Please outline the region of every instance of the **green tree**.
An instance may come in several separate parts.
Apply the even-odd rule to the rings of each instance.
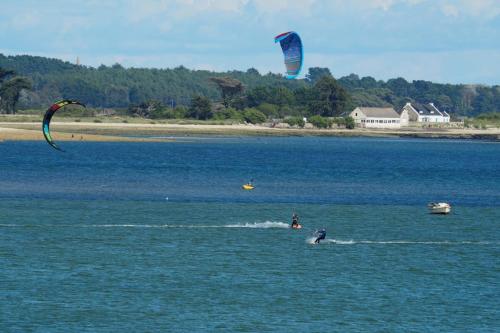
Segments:
[[[211,107],[211,103],[210,99],[204,96],[198,96],[200,95],[192,97],[191,105],[189,109],[189,116],[196,119],[205,120],[210,119],[213,115]]]
[[[272,101],[271,99],[272,104],[273,104],[277,105],[280,111],[284,106],[288,105],[292,105],[294,102],[294,96],[292,92],[288,88],[284,87],[277,87],[273,89],[272,90]]]
[[[250,123],[255,124],[262,123],[266,121],[266,117],[263,113],[258,110],[253,108],[249,108],[244,111],[243,116],[245,120],[246,121]]]
[[[0,83],[2,82],[10,76],[14,75],[16,73],[12,70],[8,70],[1,68],[0,69]]]
[[[189,111],[185,106],[176,106],[172,111],[173,118],[180,119],[187,118]]]
[[[355,74],[350,74],[350,75],[343,77],[339,79],[339,84],[343,86],[345,89],[350,90],[358,88],[361,88],[361,82],[359,76]]]
[[[313,88],[312,94],[313,98],[309,104],[310,113],[324,116],[335,116],[340,114],[345,111],[349,101],[349,95],[337,82],[333,77],[323,76],[316,84]]]
[[[495,97],[493,92],[490,88],[481,87],[476,90],[477,94],[472,103],[472,106],[475,112],[473,113],[490,112],[496,112]]]
[[[246,72],[246,74],[258,76],[260,76],[260,74],[257,69],[253,68],[249,68]]]
[[[247,93],[247,102],[249,107],[254,107],[260,105],[264,103],[271,103],[272,95],[272,94],[269,87],[262,86],[258,86],[251,90]]]
[[[367,76],[368,77],[363,77],[360,82],[361,83],[361,87],[365,89],[369,89],[378,88],[378,83],[373,77]]]
[[[4,109],[8,114],[14,114],[16,111],[16,105],[20,97],[21,91],[25,90],[29,90],[33,87],[30,81],[23,77],[14,77],[2,83],[0,90],[0,109]]]
[[[279,116],[279,109],[276,105],[268,103],[263,103],[259,105],[258,104],[257,109],[266,115],[266,117],[271,118],[278,118]]]
[[[347,129],[354,129],[355,127],[355,122],[353,118],[349,116],[348,116],[344,118],[345,120],[345,125]]]
[[[386,86],[394,93],[399,96],[403,96],[405,97],[410,95],[410,85],[405,79],[400,77],[401,78],[392,79],[388,80]]]
[[[225,108],[221,110],[214,113],[213,119],[220,120],[226,120],[230,119],[234,120],[241,121],[243,120],[243,116],[242,113],[237,111],[236,109],[229,107],[230,108]]]
[[[331,127],[332,123],[329,119],[318,115],[313,115],[315,116],[311,116],[308,120],[312,125],[318,128],[327,128]]]
[[[306,81],[312,85],[316,84],[321,78],[325,76],[332,77],[332,75],[329,69],[328,68],[314,67],[313,67],[308,69],[308,74],[306,74]]]
[[[301,128],[302,128],[305,126],[305,122],[303,118],[301,117],[291,117],[286,119],[285,118],[285,122],[291,126],[297,126]]]

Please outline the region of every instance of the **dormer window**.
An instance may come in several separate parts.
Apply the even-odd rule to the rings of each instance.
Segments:
[[[423,111],[419,111],[419,114],[423,114]]]

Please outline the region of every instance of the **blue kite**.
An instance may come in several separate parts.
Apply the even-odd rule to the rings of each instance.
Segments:
[[[302,68],[303,62],[303,47],[302,42],[299,36],[296,32],[289,32],[283,33],[275,37],[275,43],[279,42],[281,46],[284,56],[284,62],[286,66],[286,79],[294,79],[299,75]]]

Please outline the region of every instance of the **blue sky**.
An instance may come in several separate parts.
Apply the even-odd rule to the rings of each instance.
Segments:
[[[95,66],[119,63],[127,67],[145,67],[170,68],[182,65],[195,69],[223,70],[256,68],[261,72],[284,72],[280,48],[274,44],[273,37],[279,33],[291,30],[299,32],[305,46],[305,69],[316,66],[329,67],[335,77],[356,73],[361,76],[369,75],[379,79],[403,77],[409,80],[422,79],[446,83],[469,83],[500,84],[500,0],[241,0],[131,0],[71,1],[1,0],[0,5],[0,52],[8,55],[27,54],[58,58],[74,62],[78,55],[82,64]]]

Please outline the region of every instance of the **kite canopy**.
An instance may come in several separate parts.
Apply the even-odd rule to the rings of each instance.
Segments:
[[[85,107],[85,105],[79,102],[70,100],[62,100],[55,103],[48,108],[44,116],[42,128],[44,137],[49,144],[54,148],[58,150],[62,151],[54,142],[51,136],[49,128],[50,123],[53,116],[56,111],[70,104],[74,104],[79,105]]]
[[[300,38],[298,34],[294,32],[287,32],[279,35],[275,37],[275,43],[279,42],[281,46],[284,56],[284,60],[286,67],[287,72],[286,79],[292,79],[296,78],[299,74],[302,68],[303,60],[303,46]]]

